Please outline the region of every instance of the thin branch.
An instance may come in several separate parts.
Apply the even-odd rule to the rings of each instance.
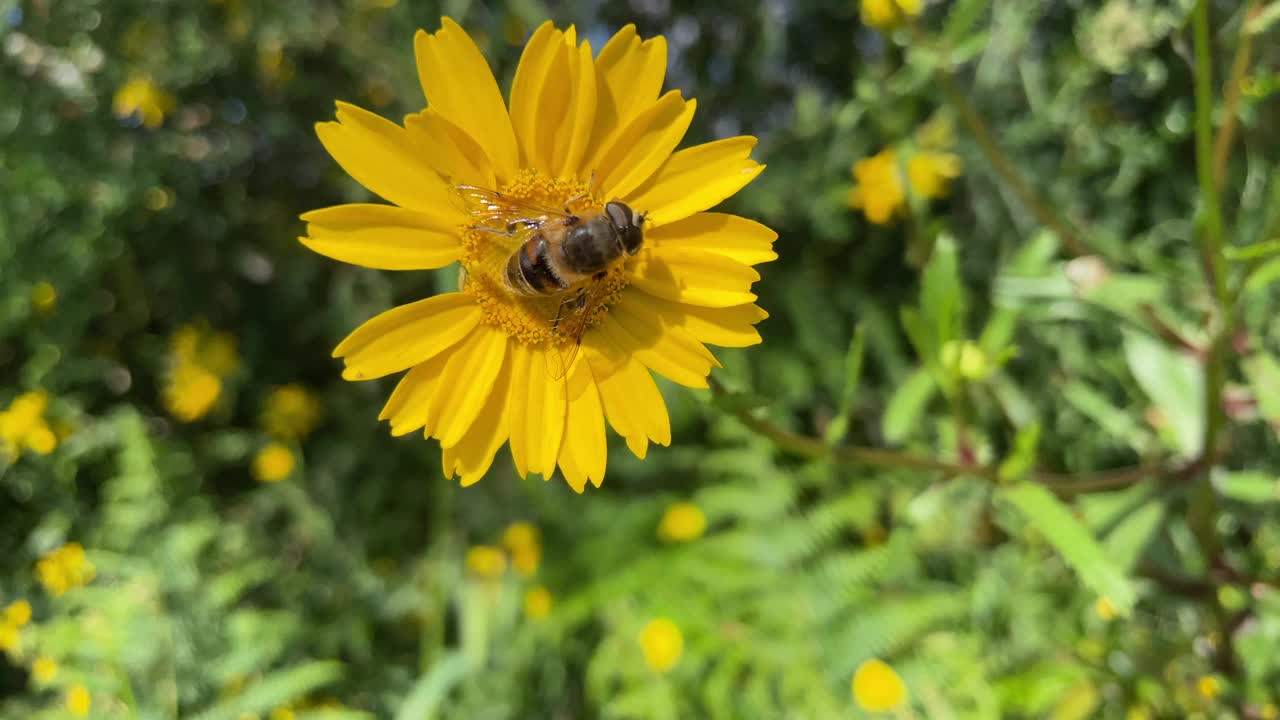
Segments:
[[[899,451],[859,446],[832,446],[815,437],[786,430],[746,409],[732,411],[747,428],[771,441],[782,450],[813,459],[827,459],[837,463],[936,472],[946,477],[969,476],[996,482],[1001,479],[998,466],[952,462]],[[1043,484],[1060,497],[1070,497],[1081,494],[1120,489],[1134,485],[1146,479],[1159,476],[1181,477],[1198,474],[1198,462],[1187,465],[1172,467],[1160,464],[1148,464],[1084,474],[1068,474],[1040,471],[1029,472],[1028,479]],[[726,391],[717,380],[710,378],[713,393],[722,394]]]
[[[944,58],[935,74],[948,102],[953,106],[995,172],[1041,224],[1053,230],[1061,240],[1068,254],[1073,257],[1078,257],[1093,254],[1088,246],[1049,202],[1039,196],[998,143],[987,125],[958,86]]]
[[[1246,30],[1250,21],[1261,12],[1261,0],[1252,0],[1243,14],[1239,39],[1228,80],[1224,90],[1223,123],[1215,138],[1213,160],[1215,187],[1221,189],[1225,176],[1226,169],[1238,124],[1238,108],[1242,93],[1243,80],[1250,64],[1254,36]]]

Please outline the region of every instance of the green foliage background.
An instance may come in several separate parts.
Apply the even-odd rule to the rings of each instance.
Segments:
[[[74,430],[50,456],[27,454],[0,472],[0,604],[27,597],[36,610],[24,654],[0,655],[0,717],[65,717],[60,690],[81,682],[93,692],[92,717],[243,719],[294,706],[298,717],[497,718],[859,718],[848,684],[855,669],[872,656],[887,660],[906,679],[915,718],[1270,717],[1280,699],[1280,548],[1276,309],[1280,61],[1276,3],[1209,2],[1214,130],[1236,129],[1221,191],[1227,252],[1214,250],[1196,160],[1192,0],[930,2],[916,30],[883,35],[863,26],[851,0],[591,3],[329,0],[0,0],[0,407],[23,390],[47,389],[54,421]],[[385,273],[338,265],[298,246],[299,212],[367,196],[324,153],[311,128],[344,99],[397,119],[421,107],[410,38],[445,13],[464,23],[506,81],[529,31],[545,18],[577,25],[596,47],[623,23],[667,36],[673,51],[668,83],[700,101],[688,144],[739,133],[757,134],[767,171],[728,205],[777,229],[779,260],[762,268],[763,346],[723,353],[717,394],[664,386],[675,442],[639,462],[615,442],[606,486],[578,497],[559,480],[516,479],[503,451],[488,478],[466,491],[440,479],[438,448],[415,437],[392,439],[376,419],[389,383],[344,384],[329,351],[351,328],[384,308],[453,285],[451,273]],[[846,204],[852,162],[903,141],[937,112],[953,122],[965,170],[945,201],[917,203],[894,225],[872,226]],[[235,336],[242,359],[213,414],[189,425],[173,421],[161,403],[170,334],[200,319]],[[291,479],[266,486],[250,478],[264,397],[283,383],[303,383],[322,398],[323,417]],[[466,578],[464,552],[522,519],[541,528],[545,553],[536,578],[556,599],[550,618],[532,622],[519,612],[525,582],[511,573],[496,586]],[[93,583],[55,599],[37,585],[33,565],[64,541],[82,542],[99,572]],[[156,129],[112,114],[113,94],[140,73],[177,99]],[[686,640],[682,661],[666,675],[646,668],[636,636],[654,616],[674,619]],[[665,506],[692,499],[710,521],[704,538],[672,546],[654,534]],[[943,348],[971,338],[982,350],[992,373],[965,378]],[[1232,58],[1246,37],[1251,44],[1238,103],[1224,104]],[[52,687],[38,688],[27,675],[34,652],[55,657],[62,668]],[[57,310],[42,314],[30,300],[38,282],[57,288]],[[1003,156],[1040,199],[1040,212],[998,168]],[[1205,282],[1205,262],[1228,276],[1226,301]],[[978,142],[966,107],[991,131],[998,154]],[[1045,223],[1044,210],[1061,217],[1082,248]],[[1123,615],[1097,612],[1100,596]]]

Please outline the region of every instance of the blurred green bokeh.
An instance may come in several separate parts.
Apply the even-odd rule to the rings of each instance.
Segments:
[[[1280,718],[1280,483],[1280,338],[1273,323],[1280,267],[1279,2],[1209,2],[1214,139],[1227,136],[1220,187],[1227,251],[1214,252],[1196,151],[1194,0],[929,1],[913,24],[882,32],[863,24],[856,0],[592,3],[354,0],[0,0],[0,409],[0,439],[0,611],[0,703],[0,718],[201,718],[868,718],[850,689],[856,669],[879,657],[904,680],[908,698],[896,718]],[[674,443],[639,460],[613,442],[605,487],[576,496],[559,478],[518,480],[504,449],[485,480],[465,490],[441,479],[439,448],[417,436],[394,439],[376,419],[391,382],[345,383],[330,350],[356,324],[393,305],[456,286],[456,270],[399,274],[342,266],[298,245],[303,211],[370,197],[325,154],[312,129],[344,99],[396,120],[423,107],[412,54],[413,31],[436,28],[443,13],[465,24],[507,88],[526,37],[544,19],[576,27],[597,49],[623,24],[669,39],[668,83],[700,103],[685,145],[738,134],[756,134],[766,172],[725,206],[777,229],[779,260],[761,267],[762,346],[720,352],[716,394],[664,384]],[[892,147],[904,158],[932,143],[939,127],[962,172],[936,200],[914,188],[894,221],[879,225],[849,206],[853,164]],[[209,374],[187,378],[185,418],[165,389],[186,357]],[[1229,298],[1207,285],[1205,266],[1224,268]],[[887,448],[902,454],[880,460],[847,448]]]

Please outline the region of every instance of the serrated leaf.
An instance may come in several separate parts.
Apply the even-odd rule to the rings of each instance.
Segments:
[[[1012,505],[1027,522],[1041,534],[1088,587],[1100,596],[1108,598],[1118,611],[1127,615],[1132,609],[1136,596],[1132,583],[1108,556],[1090,532],[1061,501],[1043,486],[1028,482],[1022,482],[999,490],[999,496]]]
[[[1152,404],[1161,410],[1168,432],[1162,433],[1169,445],[1186,457],[1198,456],[1202,448],[1205,424],[1204,411],[1204,376],[1199,363],[1186,355],[1173,350],[1148,335],[1127,331],[1124,335],[1124,351],[1130,370]]]

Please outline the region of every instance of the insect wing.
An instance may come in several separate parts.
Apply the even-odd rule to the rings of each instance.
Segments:
[[[467,185],[458,185],[453,188],[454,194],[458,199],[462,210],[468,215],[474,225],[497,230],[502,229],[512,231],[520,227],[537,227],[551,220],[564,220],[570,217],[561,211],[522,200],[488,189]]]
[[[555,347],[548,354],[547,366],[549,374],[553,380],[558,380],[566,376],[576,360],[589,319],[599,305],[604,301],[607,288],[605,282],[597,281],[582,290],[576,298],[563,304],[561,308],[562,315],[558,317],[553,331]]]

